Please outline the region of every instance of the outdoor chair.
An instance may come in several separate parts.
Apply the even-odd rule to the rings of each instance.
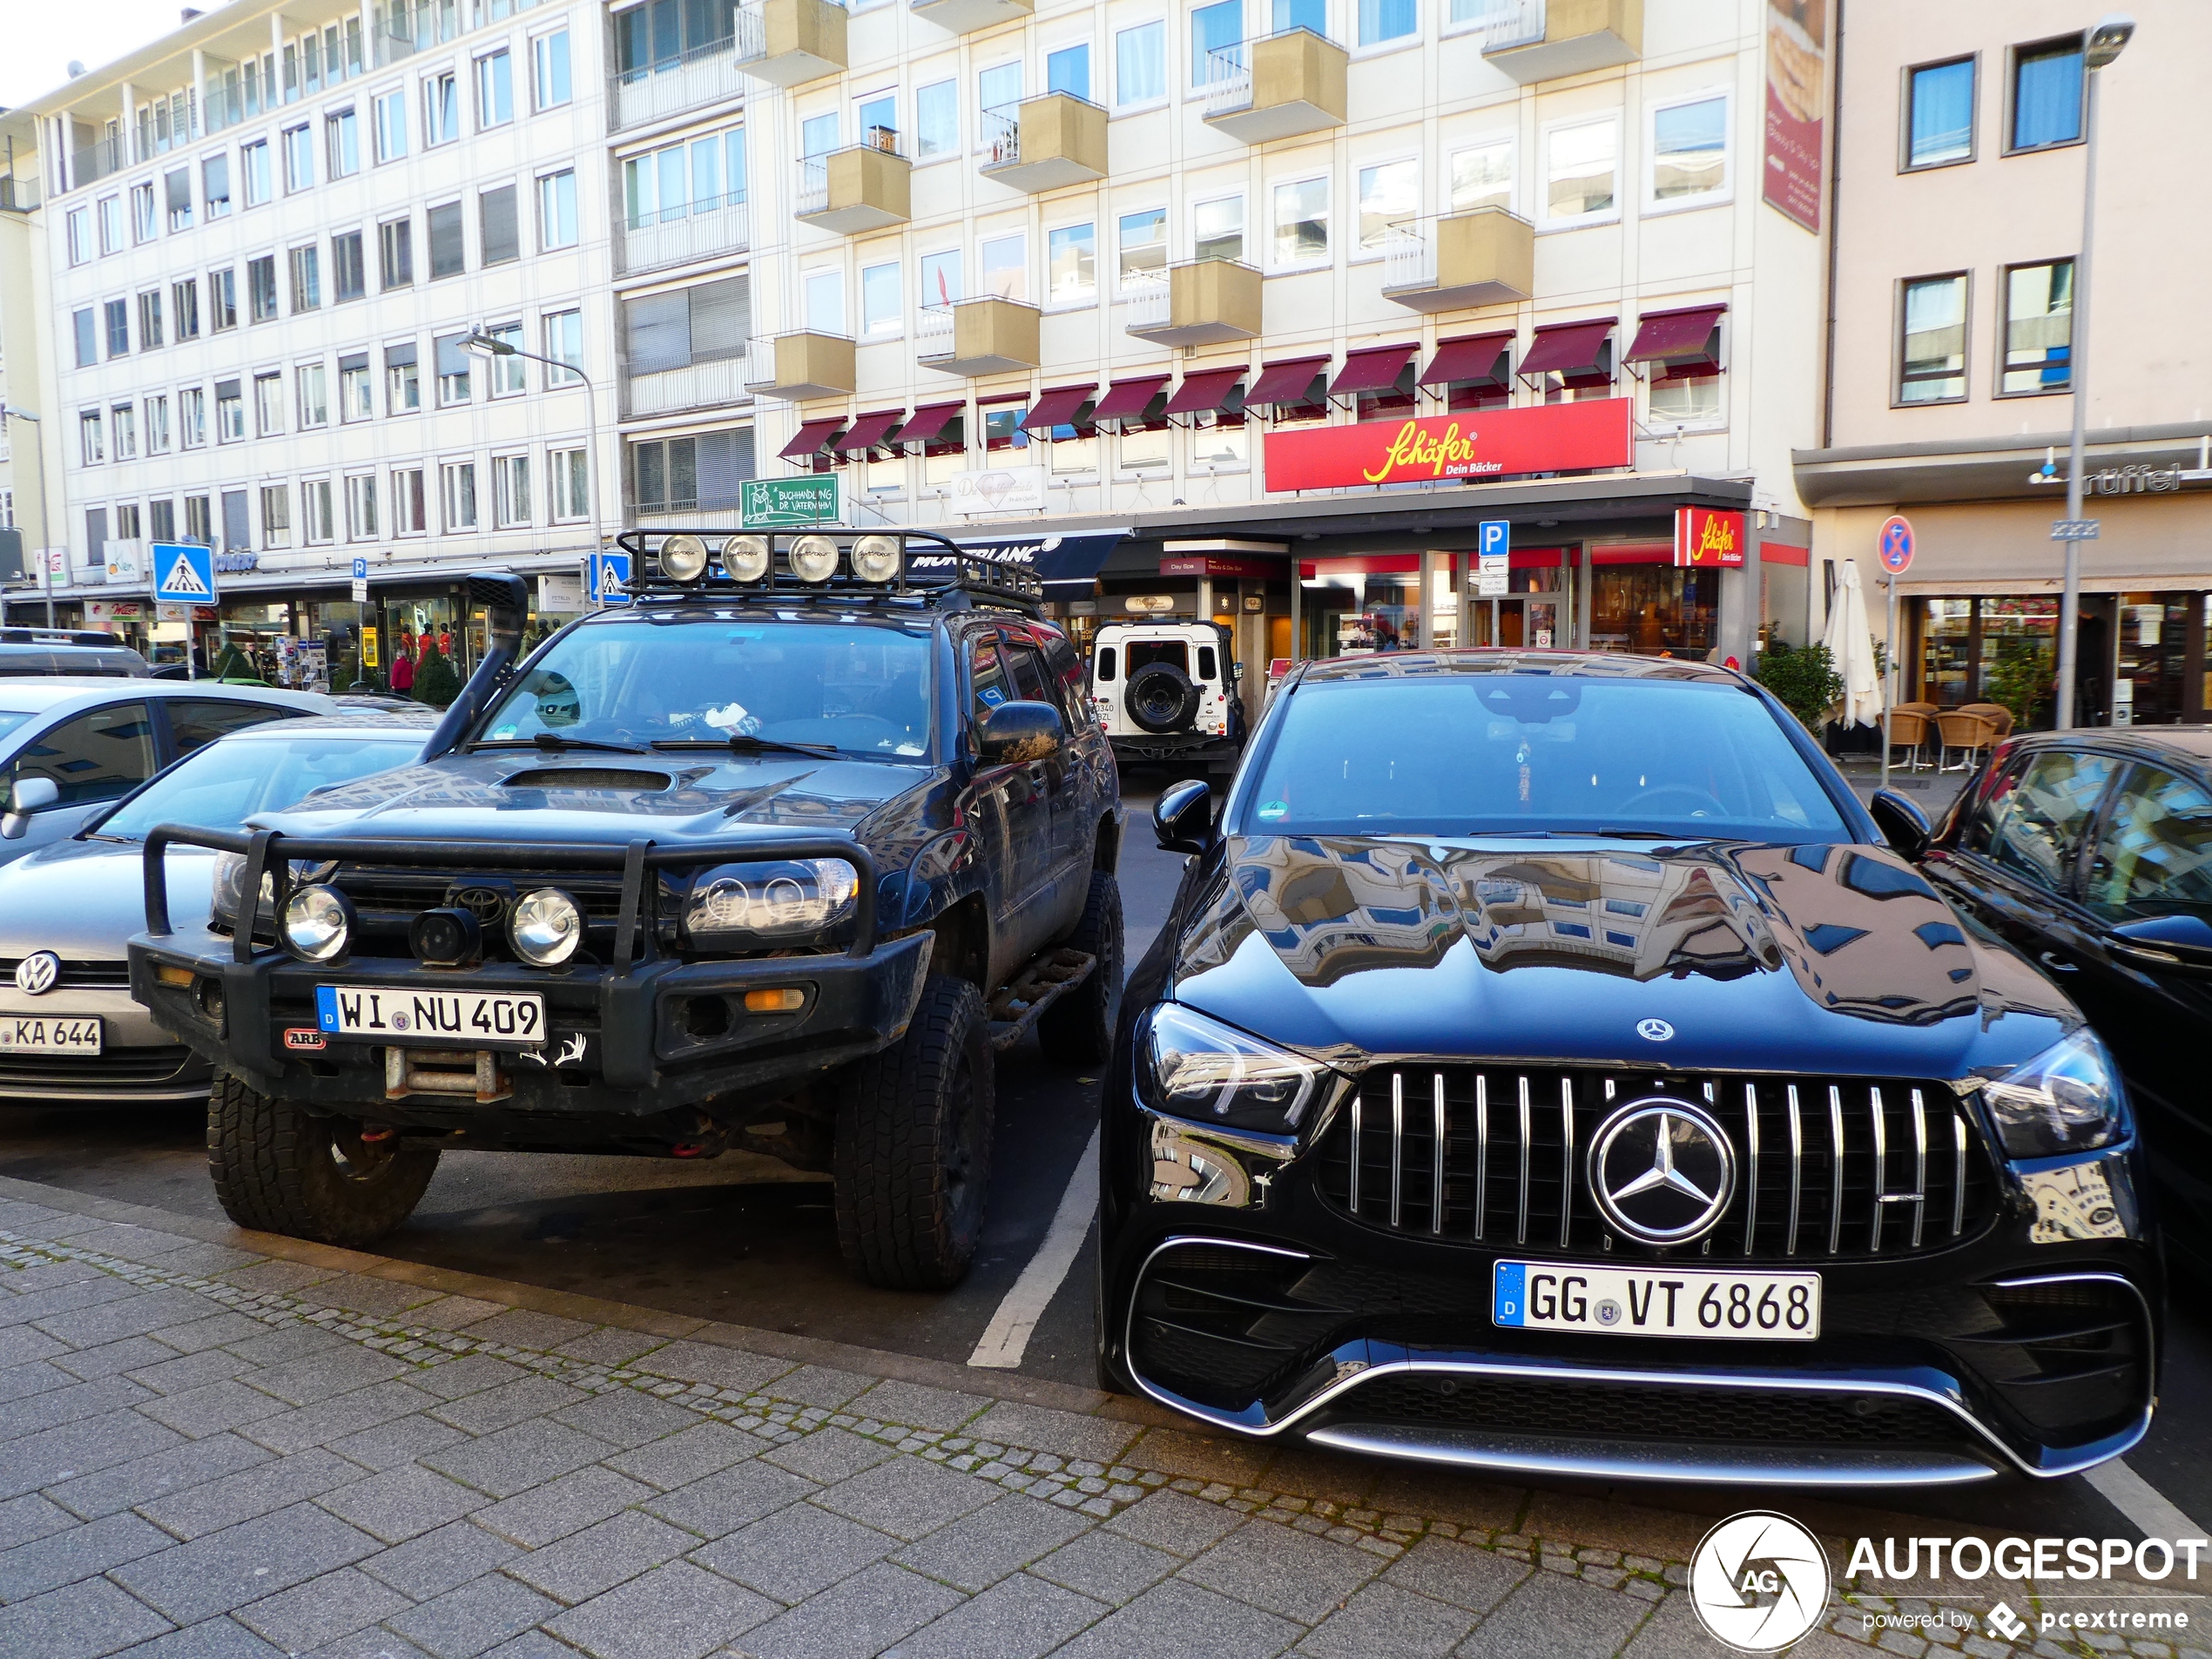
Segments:
[[[1904,750],[1907,769],[1917,772],[1925,763],[1924,748],[1929,734],[1929,719],[1926,714],[1899,705],[1892,708],[1890,715],[1888,740],[1892,751]]]
[[[1962,705],[1959,712],[1979,715],[1991,722],[1994,734],[1994,741],[2001,742],[2012,734],[2015,723],[2013,712],[2004,705],[1992,703],[1978,703]]]
[[[1969,770],[1982,752],[1993,746],[1998,737],[1995,724],[1984,715],[1960,710],[1945,712],[1936,717],[1939,735],[1939,771]],[[1960,758],[1955,767],[1952,763],[1952,752],[1957,751]]]

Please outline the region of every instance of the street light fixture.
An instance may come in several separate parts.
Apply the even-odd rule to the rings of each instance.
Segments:
[[[596,414],[596,385],[589,374],[575,365],[524,349],[510,341],[493,335],[479,328],[462,337],[461,347],[469,354],[489,361],[502,357],[521,357],[575,376],[582,384],[585,393],[587,428],[587,483],[590,497],[590,515],[594,557],[604,546],[601,506],[603,498],[597,475],[599,435]]]
[[[2068,352],[2072,410],[2067,513],[2069,523],[2078,523],[2082,517],[2085,428],[2087,410],[2085,374],[2089,310],[2088,295],[2094,207],[2099,71],[2114,62],[2133,36],[2136,24],[2126,14],[2114,13],[2103,17],[2085,32],[2083,49],[2085,71],[2083,228],[2073,277],[2072,325]],[[2081,542],[2070,536],[2065,543],[2054,725],[2062,731],[2074,725]]]
[[[0,400],[0,436],[4,436],[5,424],[9,418],[19,419],[40,427],[39,448],[35,461],[38,474],[40,513],[39,585],[44,597],[46,627],[51,631],[57,625],[50,565],[48,491],[43,462],[43,428],[37,415]]]

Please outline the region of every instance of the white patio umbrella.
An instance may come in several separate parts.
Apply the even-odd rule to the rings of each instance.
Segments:
[[[1831,716],[1844,726],[1878,724],[1883,706],[1883,693],[1868,620],[1865,599],[1855,560],[1844,559],[1839,564],[1839,587],[1823,641],[1844,685],[1844,692]]]

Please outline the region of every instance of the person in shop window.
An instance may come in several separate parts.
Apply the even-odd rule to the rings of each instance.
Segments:
[[[404,695],[411,694],[415,682],[415,663],[412,639],[403,635],[400,643],[400,649],[395,652],[390,674],[390,686],[395,693]]]

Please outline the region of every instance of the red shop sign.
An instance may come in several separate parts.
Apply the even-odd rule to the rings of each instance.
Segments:
[[[1744,566],[1746,556],[1746,529],[1744,514],[1684,505],[1677,509],[1673,564],[1678,567],[1712,567],[1736,568]]]
[[[1425,418],[1266,432],[1263,442],[1265,489],[1287,491],[1440,479],[1478,480],[1516,474],[1629,467],[1633,462],[1632,400],[1615,399],[1522,408],[1477,411]]]
[[[1163,576],[1178,576],[1260,577],[1283,574],[1285,567],[1257,559],[1224,557],[1215,556],[1182,556],[1162,558],[1158,573]]]

